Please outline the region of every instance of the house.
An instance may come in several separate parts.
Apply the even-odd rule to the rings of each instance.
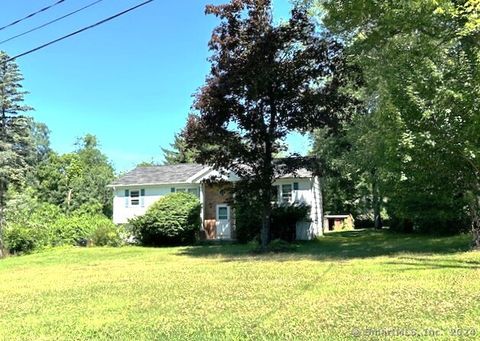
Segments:
[[[221,174],[207,166],[196,164],[179,164],[162,166],[138,167],[122,176],[110,185],[114,192],[113,213],[113,219],[115,224],[125,224],[130,219],[145,213],[149,206],[163,196],[178,192],[187,192],[198,196],[202,205],[201,214],[202,227],[201,234],[205,239],[217,239],[226,240],[235,239],[235,224],[234,211],[231,206],[232,198],[225,184],[232,183],[239,180],[235,174],[231,173],[227,175]],[[297,222],[296,234],[297,240],[309,240],[323,233],[322,209],[319,182],[317,177],[305,169],[300,169],[295,175],[291,174],[280,177],[274,184],[277,191],[277,203],[304,203],[312,207],[309,221]],[[218,182],[205,181],[214,177],[222,177],[224,181]]]

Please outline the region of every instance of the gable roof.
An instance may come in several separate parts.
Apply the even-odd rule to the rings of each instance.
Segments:
[[[148,167],[138,167],[117,179],[110,185],[111,187],[118,186],[141,185],[168,184],[188,183],[190,178],[207,169],[207,167],[199,164],[178,164],[176,165],[150,166]]]
[[[109,185],[109,187],[123,186],[146,185],[179,184],[184,183],[194,183],[210,177],[213,174],[219,175],[216,171],[207,166],[198,164],[178,164],[174,165],[151,166],[145,167],[138,167],[122,176]],[[277,179],[304,178],[308,178],[313,177],[313,173],[305,168],[299,168],[295,173],[289,172],[285,174],[277,174]],[[235,181],[235,176],[230,172],[229,181]]]

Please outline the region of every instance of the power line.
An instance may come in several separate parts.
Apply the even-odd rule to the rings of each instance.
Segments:
[[[35,48],[15,56],[4,62],[7,63],[16,59],[32,53],[42,49],[56,43],[73,36],[95,27],[112,20],[136,9],[154,1],[155,0],[149,0],[130,8],[98,22],[89,26],[83,28],[62,37],[54,40]]]
[[[105,1],[103,0],[98,0],[96,1],[76,10],[69,13],[65,15],[53,20],[29,30],[22,33],[14,36],[10,38],[0,41],[0,45],[30,33],[50,25],[54,23],[64,19],[68,17],[84,10],[100,2]]]
[[[0,27],[0,31],[12,26],[13,26],[34,16],[58,5],[62,3],[67,0],[60,0],[55,3],[49,6],[43,8],[35,12],[28,15],[23,18],[17,20],[9,24],[2,27]]]

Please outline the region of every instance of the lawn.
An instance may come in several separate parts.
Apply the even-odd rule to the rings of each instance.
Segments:
[[[440,339],[480,338],[480,253],[468,252],[469,237],[438,238],[396,235],[385,232],[362,231],[331,234],[320,240],[299,245],[294,253],[287,254],[251,255],[247,246],[219,245],[159,249],[134,247],[116,248],[82,248],[60,249],[0,261],[0,340],[99,339],[131,340],[154,339],[322,339],[326,340],[371,339],[411,335]]]

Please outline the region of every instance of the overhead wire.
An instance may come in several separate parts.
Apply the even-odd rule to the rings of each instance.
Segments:
[[[22,33],[16,35],[4,40],[0,41],[0,45],[13,40],[40,29],[62,20],[73,15],[89,8],[105,0],[97,0],[87,5],[69,13],[46,23],[33,28]]]
[[[132,11],[148,4],[155,0],[148,0],[139,4],[100,21],[96,23],[83,28],[71,33],[49,42],[27,51],[19,54],[10,58],[4,62],[7,63],[24,56],[45,48],[49,46],[71,37],[88,30],[103,24],[123,15]]]
[[[2,27],[0,27],[0,31],[1,31],[9,27],[13,26],[30,18],[38,14],[46,11],[66,1],[67,0],[60,0],[55,3],[49,6],[43,8],[20,19],[13,21],[13,22]]]

